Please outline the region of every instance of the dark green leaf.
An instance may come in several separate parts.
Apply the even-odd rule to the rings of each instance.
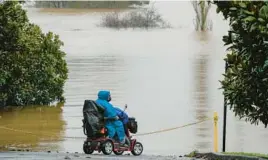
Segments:
[[[238,9],[236,7],[232,7],[231,6],[230,10],[234,11]]]
[[[242,8],[246,8],[247,6],[245,3],[241,2],[240,1],[239,6]]]
[[[263,22],[261,23],[265,22],[265,20],[261,18],[258,18],[258,21]]]
[[[268,6],[266,5],[262,6],[262,7],[259,11],[259,16],[265,19],[267,19],[268,17]]]
[[[255,12],[251,12],[247,10],[243,10],[244,13],[248,15],[252,15],[253,17],[254,13]]]
[[[255,29],[256,31],[257,25],[256,24],[252,24],[250,28],[250,32],[254,31]]]
[[[256,20],[256,18],[252,16],[249,16],[245,18],[242,20],[251,22],[255,20]]]

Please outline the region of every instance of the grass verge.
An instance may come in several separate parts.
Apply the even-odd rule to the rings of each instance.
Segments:
[[[268,154],[253,153],[239,152],[223,152],[223,154],[233,155],[248,156],[252,156],[257,157],[264,158],[268,159]]]
[[[195,157],[197,155],[195,154],[199,152],[196,150],[195,150],[191,152],[190,153],[185,155],[185,157]]]

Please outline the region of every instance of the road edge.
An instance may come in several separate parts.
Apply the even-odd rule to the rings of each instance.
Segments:
[[[198,158],[203,158],[209,160],[217,160],[215,159],[220,160],[267,160],[267,158],[258,157],[250,156],[237,155],[225,154],[212,152],[204,153],[199,153],[197,151],[193,157]]]

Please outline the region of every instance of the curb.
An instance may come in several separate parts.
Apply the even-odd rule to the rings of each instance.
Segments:
[[[267,158],[257,157],[251,156],[235,155],[226,154],[218,153],[208,152],[210,153],[195,153],[195,156],[193,157],[199,158],[203,158],[209,160],[267,160]]]

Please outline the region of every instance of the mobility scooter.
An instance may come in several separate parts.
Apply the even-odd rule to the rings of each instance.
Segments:
[[[83,148],[84,153],[88,154],[92,154],[94,151],[101,152],[106,155],[111,155],[109,154],[113,153],[117,155],[121,155],[126,151],[130,151],[134,156],[138,156],[142,154],[143,150],[143,145],[135,139],[134,140],[131,136],[127,136],[128,139],[130,143],[129,147],[125,147],[121,146],[117,139],[117,138],[112,139],[107,137],[107,129],[105,128],[104,121],[104,117],[103,115],[104,109],[103,107],[98,105],[95,101],[91,100],[85,100],[83,108],[83,129],[84,133],[87,137],[88,138],[84,141]],[[129,120],[127,125],[127,129],[129,132],[134,134],[137,133],[138,126],[136,121],[134,117],[129,117]]]

